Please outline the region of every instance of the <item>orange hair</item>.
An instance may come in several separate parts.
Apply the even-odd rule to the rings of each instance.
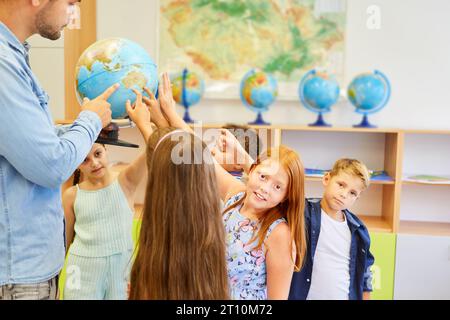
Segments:
[[[287,173],[289,178],[289,183],[287,189],[287,194],[286,199],[275,207],[267,211],[260,220],[261,226],[256,234],[250,243],[258,238],[258,243],[257,248],[261,247],[264,242],[266,233],[273,222],[284,217],[287,221],[293,241],[290,246],[295,245],[295,251],[296,255],[295,260],[295,270],[299,271],[303,265],[307,248],[306,241],[304,211],[305,206],[304,175],[304,168],[299,156],[295,151],[285,146],[281,146],[278,148],[272,148],[260,155],[250,169],[251,172],[264,161],[268,159],[276,160]],[[247,196],[245,196],[238,202],[225,209],[224,213],[229,211],[242,204]]]

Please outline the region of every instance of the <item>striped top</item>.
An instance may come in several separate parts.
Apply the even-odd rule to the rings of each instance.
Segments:
[[[132,250],[133,246],[132,237],[132,230],[133,212],[121,187],[117,178],[110,185],[104,188],[96,190],[82,190],[77,186],[77,193],[74,205],[74,212],[76,220],[74,228],[75,232],[74,241],[70,248],[70,253],[75,255],[87,257],[104,257],[120,253],[125,251]]]

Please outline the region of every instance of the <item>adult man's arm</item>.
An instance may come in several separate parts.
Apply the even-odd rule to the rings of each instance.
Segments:
[[[0,84],[0,154],[22,175],[28,180],[43,187],[52,188],[57,188],[68,178],[87,155],[98,135],[104,122],[108,122],[108,113],[105,106],[107,98],[115,91],[116,87],[108,89],[107,96],[101,96],[98,101],[94,100],[87,102],[85,107],[71,127],[61,137],[57,136],[52,120],[46,108],[33,92],[32,84],[26,76],[5,59],[0,59],[0,73],[2,77]]]

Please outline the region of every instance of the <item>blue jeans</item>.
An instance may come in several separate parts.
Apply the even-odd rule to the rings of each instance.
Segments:
[[[56,300],[57,296],[57,283],[58,285],[57,277],[56,277],[45,282],[36,284],[12,284],[8,285],[0,286],[0,300]]]

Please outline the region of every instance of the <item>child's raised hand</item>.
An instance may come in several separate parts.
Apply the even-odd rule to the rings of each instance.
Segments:
[[[159,100],[161,108],[166,115],[170,115],[174,110],[175,102],[173,98],[172,87],[168,74],[164,71],[162,78],[162,79],[159,85]]]
[[[144,87],[144,91],[149,95],[149,98],[145,96],[143,96],[143,100],[146,105],[147,105],[150,111],[151,120],[155,123],[156,126],[160,128],[168,127],[169,123],[162,112],[158,102],[153,94],[148,87]]]
[[[159,85],[159,101],[161,110],[163,114],[171,126],[182,129],[188,132],[193,132],[192,130],[177,113],[175,109],[175,102],[173,98],[172,88],[170,80],[168,74],[165,72],[162,77],[162,79]]]
[[[129,99],[126,103],[126,110],[130,118],[138,127],[143,125],[150,124],[151,117],[149,109],[148,109],[146,104],[143,102],[143,98],[142,93],[134,89],[132,89],[133,91],[136,95],[136,101],[134,105],[132,106],[130,101]]]
[[[229,130],[225,129],[221,129],[220,134],[217,140],[216,139],[216,144],[219,150],[224,153],[239,154],[240,154],[246,151],[245,150],[236,138]]]

